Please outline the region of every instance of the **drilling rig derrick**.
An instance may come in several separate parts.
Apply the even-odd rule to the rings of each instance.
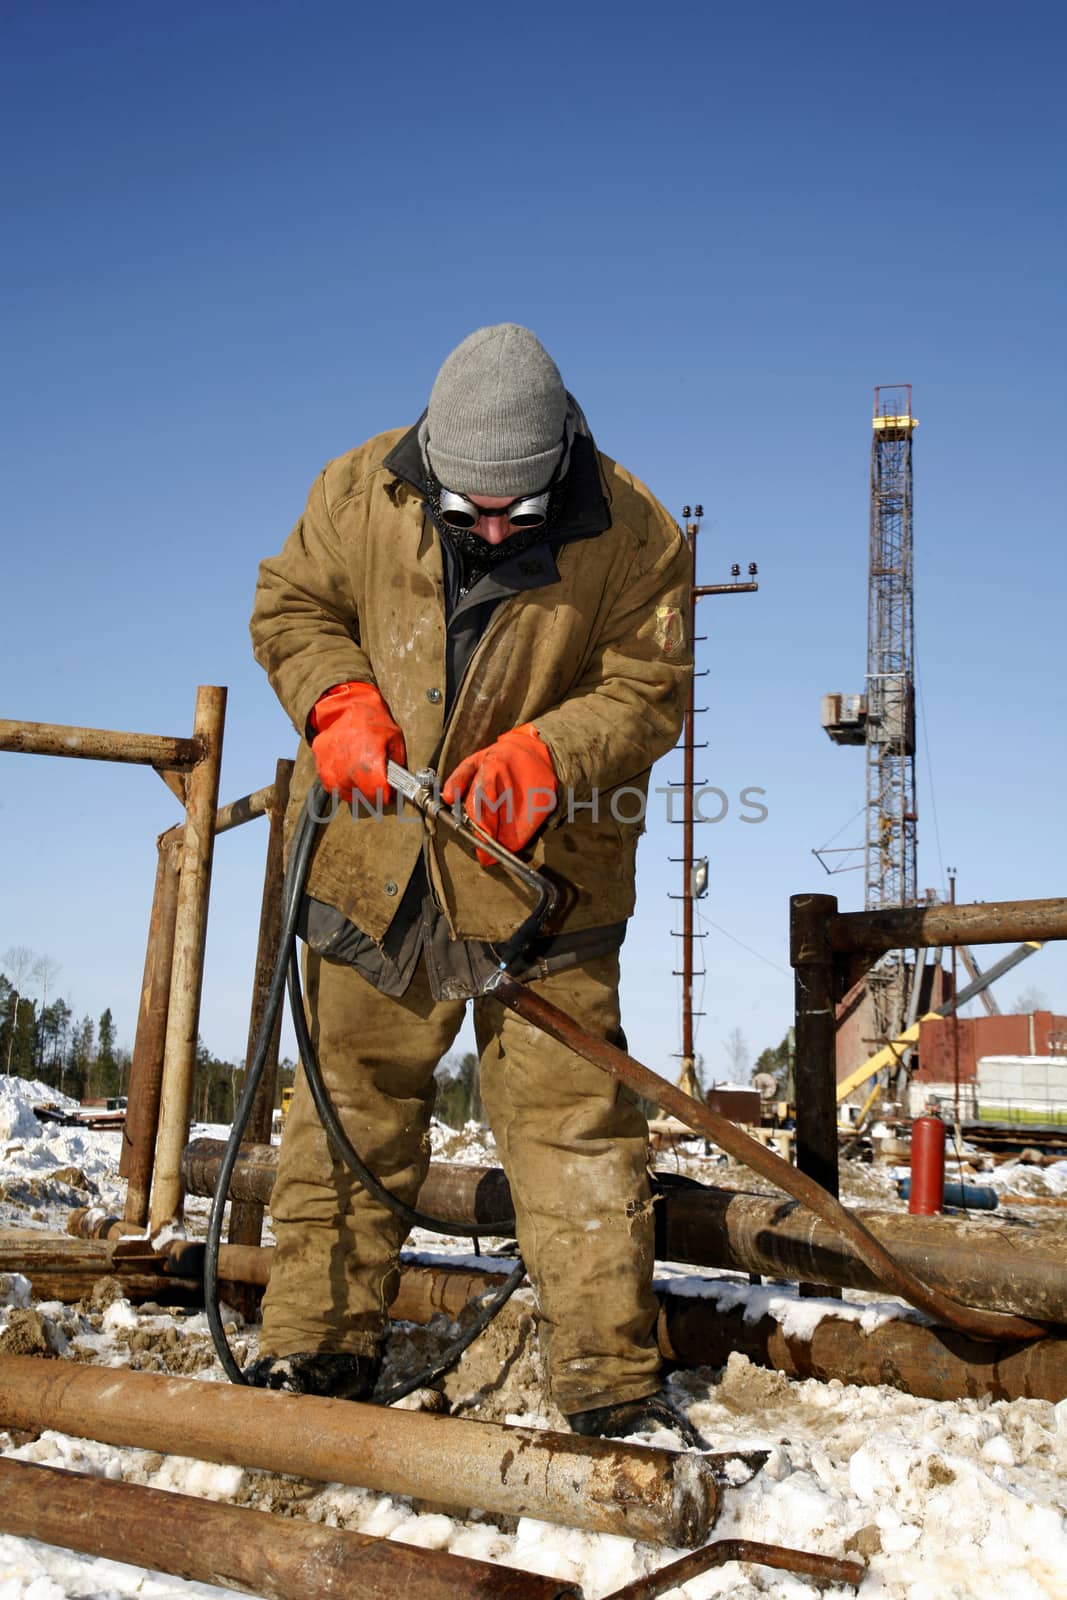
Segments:
[[[870,466],[869,575],[866,691],[861,695],[826,695],[822,704],[822,724],[834,742],[866,747],[865,843],[864,848],[865,910],[914,906],[917,897],[914,681],[912,437],[918,421],[912,414],[911,384],[875,388]],[[903,1022],[907,996],[903,955],[893,952],[872,971],[869,979],[877,1035],[893,1038]]]

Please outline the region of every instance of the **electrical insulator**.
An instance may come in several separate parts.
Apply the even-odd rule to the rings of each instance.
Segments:
[[[736,578],[740,575],[740,565],[736,563],[731,565],[731,575]]]
[[[701,504],[697,504],[695,508],[695,516],[699,519],[703,517],[704,513],[704,509]]]
[[[748,566],[748,571],[750,576],[756,576],[758,572],[758,565],[754,562],[750,562]]]
[[[684,505],[682,508],[681,515],[684,520],[688,520],[692,513],[690,505]]]

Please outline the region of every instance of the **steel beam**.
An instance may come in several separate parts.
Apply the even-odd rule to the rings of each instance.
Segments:
[[[338,1482],[446,1505],[458,1511],[474,1505],[494,1514],[517,1515],[686,1548],[705,1542],[719,1507],[713,1477],[698,1455],[330,1399],[18,1356],[0,1356],[0,1426],[39,1431],[48,1428],[85,1438],[289,1474],[319,1482]]]
[[[82,1473],[0,1458],[0,1531],[194,1581],[247,1592],[271,1600],[302,1600],[322,1596],[359,1596],[361,1600],[397,1600],[398,1596],[415,1595],[424,1600],[580,1600],[580,1591],[560,1580],[345,1530]]]

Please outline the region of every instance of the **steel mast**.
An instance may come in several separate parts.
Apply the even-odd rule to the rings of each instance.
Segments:
[[[913,494],[912,439],[917,420],[912,413],[911,384],[876,387],[874,394],[870,472],[867,692],[861,696],[824,696],[821,721],[830,737],[840,744],[864,744],[866,752],[865,861],[865,909],[899,908],[917,903],[917,820],[915,765],[913,571]],[[903,954],[893,953],[877,965],[868,978],[878,1036],[892,1039],[900,1029],[906,1005],[906,975]]]
[[[913,492],[912,439],[916,422],[911,410],[911,384],[875,388],[870,471],[870,564],[869,568],[866,765],[865,907],[870,910],[915,905],[917,897],[917,820],[915,764],[913,569]],[[903,1019],[907,999],[904,954],[893,953],[869,974],[878,1031],[892,1037]]]

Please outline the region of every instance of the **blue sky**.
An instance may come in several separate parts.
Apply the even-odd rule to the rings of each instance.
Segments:
[[[738,806],[701,836],[711,862],[700,1049],[709,1078],[728,1075],[723,1039],[740,1027],[754,1053],[780,1038],[791,1018],[787,896],[813,888],[861,904],[861,874],[828,879],[812,854],[863,806],[863,753],[833,748],[818,725],[824,691],[860,692],[865,667],[869,421],[875,384],[914,384],[916,630],[921,702],[919,884],[945,891],[951,866],[963,901],[1063,893],[1065,521],[1061,485],[1064,330],[1064,19],[1059,6],[937,3],[895,12],[842,4],[423,6],[398,13],[335,3],[112,4],[0,8],[4,330],[2,715],[175,734],[188,731],[197,683],[229,686],[224,798],[265,784],[294,738],[248,648],[247,625],[258,559],[279,548],[323,462],[373,433],[415,419],[443,356],[475,326],[511,319],[536,329],[585,408],[601,446],[646,480],[672,511],[702,500],[699,581],[727,579],[731,561],[760,563],[759,595],[701,602],[703,778],[734,796],[748,784],[766,790],[767,822],[744,826]],[[173,799],[149,771],[0,754],[0,950],[24,944],[60,962],[57,986],[79,1013],[114,1008],[121,1042],[132,1043],[157,833],[178,819]],[[680,1033],[673,903],[679,835],[652,814],[624,971],[624,1022],[636,1054],[673,1077]],[[262,822],[218,841],[202,1031],[217,1054],[243,1053],[265,833]],[[1001,988],[1005,1008],[1026,987],[1067,1011],[1067,955],[1046,949]],[[677,756],[656,777],[681,777]]]

